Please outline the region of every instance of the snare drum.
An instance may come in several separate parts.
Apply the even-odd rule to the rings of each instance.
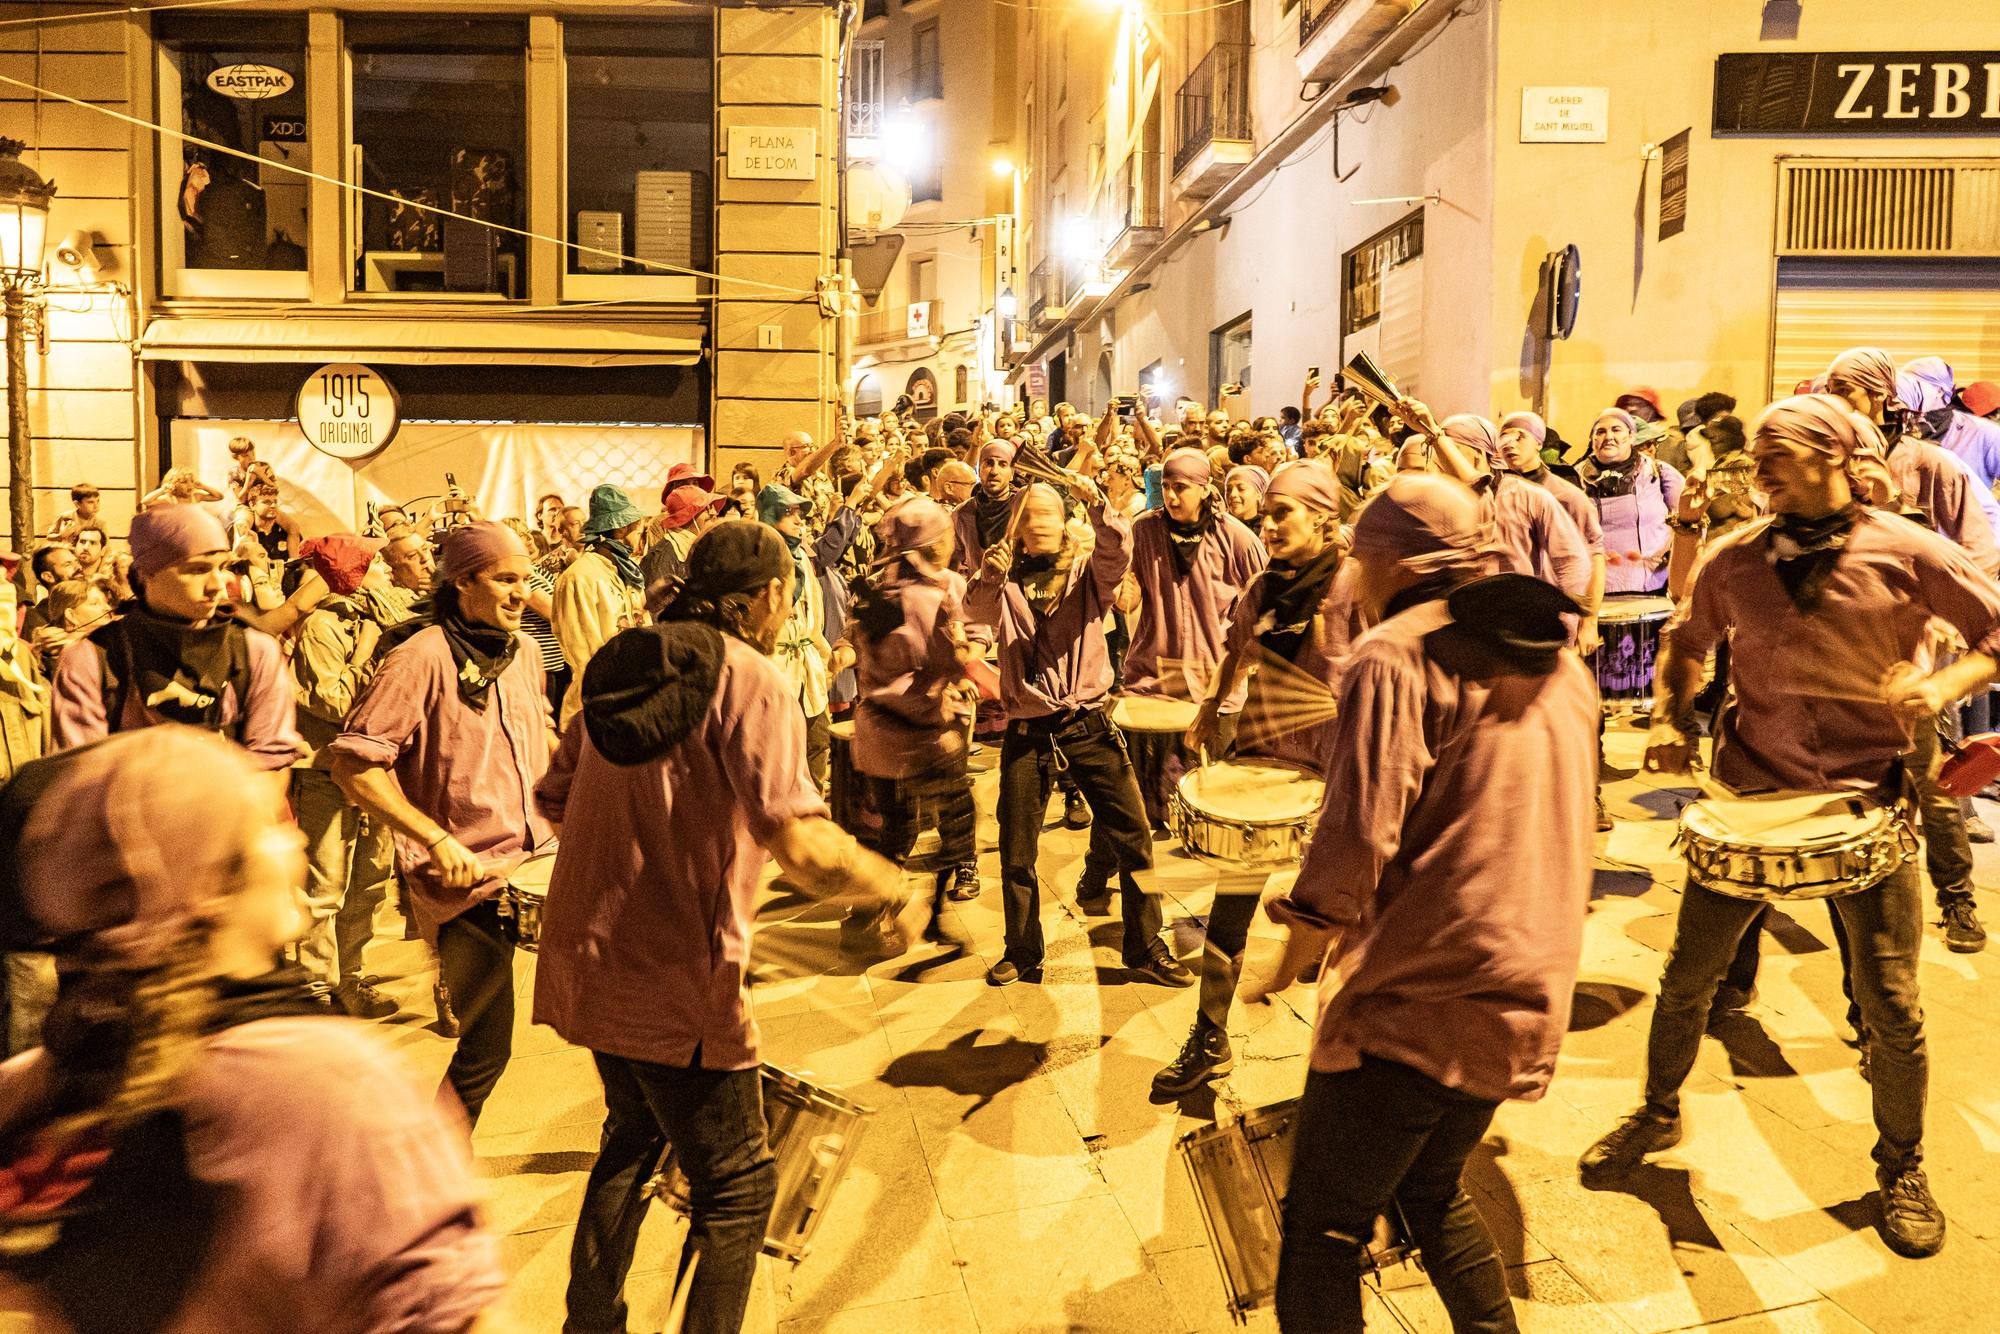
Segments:
[[[769,1147],[776,1161],[776,1199],[763,1249],[766,1254],[796,1262],[805,1258],[817,1228],[860,1143],[869,1109],[768,1064],[761,1067],[761,1087]],[[688,1185],[670,1144],[647,1188],[648,1194],[684,1215],[690,1212]]]
[[[1299,1101],[1291,1100],[1250,1112],[1237,1120],[1185,1134],[1178,1143],[1222,1274],[1231,1310],[1240,1323],[1246,1312],[1274,1300],[1282,1238],[1281,1204],[1290,1175]],[[1364,1253],[1362,1273],[1374,1272],[1418,1259],[1398,1207],[1392,1203],[1389,1213],[1377,1221],[1375,1237]]]
[[[1916,855],[1916,840],[1906,809],[1899,806],[1886,806],[1857,793],[1788,793],[1753,796],[1707,796],[1684,809],[1676,840],[1685,854],[1690,880],[1714,892],[1741,899],[1770,902],[1836,897],[1874,886]]]
[[[1650,708],[1660,633],[1674,609],[1673,600],[1663,597],[1614,597],[1605,599],[1597,613],[1601,645],[1594,657],[1603,710],[1609,714],[1641,712]]]
[[[1303,855],[1324,796],[1324,780],[1302,767],[1274,760],[1253,758],[1213,763],[1183,775],[1174,793],[1172,827],[1188,854],[1205,861],[1233,867],[1274,867],[1295,865]]]
[[[1123,733],[1166,733],[1178,736],[1186,732],[1199,714],[1200,706],[1197,702],[1161,697],[1144,697],[1125,695],[1118,699],[1111,712],[1112,723]]]
[[[516,945],[531,952],[538,948],[542,914],[557,856],[552,850],[530,855],[510,872],[496,898],[497,912]]]

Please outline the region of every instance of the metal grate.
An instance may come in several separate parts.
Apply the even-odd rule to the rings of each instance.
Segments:
[[[2000,224],[1993,207],[2000,198],[2000,160],[1822,160],[1783,161],[1778,219],[1778,254],[1784,256],[1971,256],[2000,254]]]

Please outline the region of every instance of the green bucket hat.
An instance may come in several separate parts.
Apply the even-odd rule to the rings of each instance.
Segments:
[[[621,488],[610,484],[603,484],[594,488],[589,497],[588,517],[583,530],[585,536],[596,536],[612,532],[649,517],[641,511]]]

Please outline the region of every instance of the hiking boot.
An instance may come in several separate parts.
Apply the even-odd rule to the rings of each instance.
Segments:
[[[342,981],[333,993],[336,1004],[351,1017],[368,1020],[388,1018],[400,1010],[399,1004],[368,981],[356,978]]]
[[[1153,1094],[1164,1096],[1184,1095],[1233,1068],[1233,1055],[1227,1033],[1202,1016],[1198,1016],[1189,1036],[1177,1057],[1154,1076],[1152,1083]]]
[[[1974,902],[1967,896],[1962,898],[1955,897],[1942,904],[1942,919],[1947,947],[1953,952],[1970,953],[1982,951],[1986,944],[1986,933],[1978,918]]]
[[[1627,1117],[1590,1147],[1579,1159],[1579,1174],[1585,1183],[1615,1180],[1625,1175],[1647,1155],[1674,1147],[1681,1142],[1682,1132],[1679,1120],[1643,1109]]]
[[[1174,988],[1183,988],[1193,985],[1196,980],[1196,975],[1175,958],[1165,940],[1156,937],[1148,946],[1146,958],[1141,963],[1125,965],[1139,979]]]
[[[946,897],[955,902],[963,902],[975,899],[980,895],[981,887],[977,867],[969,864],[957,867],[953,873],[951,882],[946,892]]]
[[[1081,830],[1089,827],[1092,819],[1090,810],[1081,793],[1076,791],[1065,792],[1065,801],[1063,823],[1066,828],[1073,830]]]
[[[1986,844],[1992,843],[1995,837],[1993,829],[1978,814],[1968,814],[1965,819],[1965,823],[1968,839],[1971,843]]]
[[[434,1000],[437,1017],[437,1028],[444,1037],[455,1038],[459,1036],[460,1027],[451,1003],[449,990],[441,979],[434,983]]]
[[[1946,1227],[1945,1218],[1930,1191],[1925,1174],[1920,1167],[1910,1165],[1899,1169],[1877,1167],[1881,1212],[1880,1226],[1885,1243],[1898,1254],[1910,1258],[1921,1258],[1936,1254],[1944,1244]]]

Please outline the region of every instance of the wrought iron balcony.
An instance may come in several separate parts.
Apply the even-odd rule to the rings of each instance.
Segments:
[[[1251,50],[1247,43],[1227,43],[1214,46],[1191,71],[1176,95],[1177,138],[1173,163],[1175,176],[1188,189],[1211,184],[1217,167],[1225,177],[1249,157],[1252,135],[1249,71]]]

